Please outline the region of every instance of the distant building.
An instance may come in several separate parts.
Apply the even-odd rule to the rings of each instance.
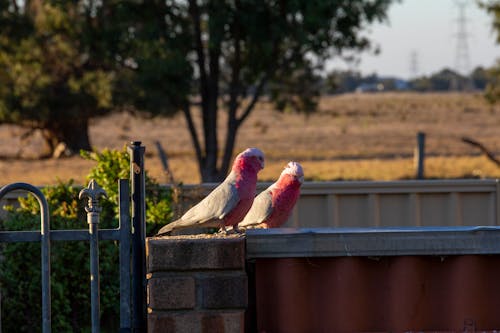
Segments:
[[[360,93],[374,92],[391,91],[399,91],[408,90],[410,87],[408,81],[400,79],[394,78],[378,78],[376,82],[364,83],[360,84],[355,90],[355,92]]]
[[[363,83],[358,86],[355,90],[355,92],[359,93],[374,92],[379,92],[384,91],[384,86],[382,83],[378,82],[379,83]]]
[[[408,90],[410,89],[410,85],[408,81],[400,79],[393,79],[394,90],[398,90],[399,91],[404,90]]]

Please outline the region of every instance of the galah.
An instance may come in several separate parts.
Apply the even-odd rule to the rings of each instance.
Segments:
[[[162,227],[157,234],[157,236],[169,233],[175,229],[199,227],[213,227],[220,228],[224,230],[229,226],[235,226],[238,222],[242,220],[250,208],[254,199],[256,191],[257,173],[264,168],[264,155],[262,151],[256,148],[248,148],[237,156],[233,163],[231,171],[224,181],[219,185],[201,201],[186,212],[181,218]]]
[[[300,187],[304,180],[304,175],[302,166],[298,163],[293,161],[288,163],[282,172],[278,180],[263,191],[255,198],[251,208],[243,220],[238,224],[238,228],[246,229],[251,228],[274,228],[279,227],[285,223],[289,217],[293,208],[295,205],[300,194]]]

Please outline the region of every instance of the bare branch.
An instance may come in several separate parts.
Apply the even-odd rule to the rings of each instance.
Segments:
[[[237,121],[234,116],[229,116],[228,119],[226,137],[223,157],[221,166],[220,170],[223,174],[228,172],[235,144],[236,136],[237,131],[239,126]]]
[[[156,140],[155,142],[154,142],[158,152],[160,160],[162,164],[162,167],[166,177],[167,183],[174,184],[175,184],[175,181],[172,170],[170,168],[168,162],[168,158],[166,153],[160,142]]]
[[[219,95],[219,88],[220,66],[219,61],[221,50],[220,42],[213,41],[209,49],[209,72],[207,94],[205,101],[202,101],[203,107],[203,117],[205,141],[206,165],[208,167],[216,172],[217,166],[217,156],[219,148],[218,145],[217,130],[218,108],[217,102]]]
[[[242,65],[241,60],[241,47],[240,42],[241,38],[240,34],[241,32],[240,27],[238,22],[235,22],[233,34],[234,34],[234,58],[231,64],[231,79],[229,87],[229,93],[230,97],[228,105],[229,110],[230,118],[236,118],[236,112],[239,105],[238,101],[238,97],[240,94],[240,73]],[[236,4],[240,4],[237,1]]]
[[[249,115],[250,114],[261,95],[264,87],[267,82],[268,82],[270,75],[264,75],[260,80],[257,86],[250,102],[247,106],[242,114],[237,120],[237,126],[239,127]]]
[[[16,0],[12,0],[11,3],[14,10],[16,14],[19,14],[20,13],[18,5]]]
[[[198,5],[196,0],[189,0],[189,12],[191,16],[194,23],[195,37],[195,46],[197,57],[197,61],[199,69],[200,75],[200,90],[202,97],[202,104],[206,99],[207,91],[208,87],[207,76],[207,71],[205,63],[205,55],[203,47],[202,36],[200,13]]]
[[[477,141],[474,140],[463,136],[461,140],[465,143],[469,144],[478,148],[486,155],[486,157],[496,164],[499,168],[500,166],[500,160],[495,157],[493,153],[492,153],[482,144]]]
[[[224,151],[220,172],[226,173],[228,171],[235,144],[236,134],[239,124],[237,117],[237,111],[240,105],[239,101],[239,97],[241,93],[240,86],[240,73],[242,65],[241,62],[240,29],[240,28],[237,22],[235,24],[233,33],[234,35],[234,57],[231,66],[231,78],[229,88],[229,94],[227,127]]]
[[[198,136],[197,131],[192,118],[189,102],[186,101],[183,106],[182,110],[184,114],[192,140],[195,150],[197,160],[200,167],[200,169],[204,161]]]
[[[250,102],[245,109],[241,115],[237,120],[237,126],[239,127],[245,120],[249,115],[262,94],[264,88],[267,83],[276,72],[281,69],[286,69],[295,57],[291,56],[285,59],[281,64],[275,63],[270,65],[260,79],[255,89],[255,91]],[[278,48],[279,43],[275,43],[275,45],[273,52],[276,56],[278,52]],[[294,49],[294,55],[301,46],[299,46]],[[276,57],[278,59],[277,55]]]

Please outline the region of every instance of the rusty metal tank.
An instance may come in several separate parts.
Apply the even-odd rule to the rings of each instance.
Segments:
[[[255,298],[251,302],[255,307],[256,331],[269,333],[358,332],[491,332],[500,330],[500,230],[496,227],[455,227],[451,228],[336,229],[294,229],[253,231],[247,234],[247,254],[254,267]]]

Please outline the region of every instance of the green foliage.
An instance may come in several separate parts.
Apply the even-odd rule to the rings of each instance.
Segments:
[[[188,94],[191,72],[181,42],[172,43],[171,30],[166,26],[158,8],[148,4],[140,4],[135,1],[64,1],[0,1],[0,119],[0,123],[13,123],[33,129],[42,129],[49,148],[54,149],[59,142],[64,142],[72,151],[91,150],[88,134],[88,120],[93,117],[102,116],[121,106],[135,104],[139,109],[155,114],[168,114],[177,111],[179,100]],[[153,28],[153,22],[159,21],[164,25]],[[167,6],[159,6],[165,9],[164,15],[168,15]]]
[[[319,92],[318,73],[323,70],[325,62],[333,57],[342,57],[346,51],[355,52],[369,48],[370,44],[363,31],[369,24],[386,19],[386,12],[392,0],[366,0],[275,1],[263,0],[221,1],[203,0],[199,1],[170,1],[169,4],[176,8],[177,18],[184,19],[189,29],[179,29],[191,48],[188,58],[194,70],[192,80],[195,91],[193,95],[200,96],[203,122],[203,133],[198,135],[191,125],[190,130],[197,154],[203,181],[220,181],[225,177],[229,168],[238,129],[248,117],[259,98],[267,93],[281,111],[314,112]],[[218,144],[217,120],[219,112],[227,112],[228,118],[224,144]],[[191,110],[186,107],[185,113],[189,122]],[[222,163],[217,163],[218,156],[222,156]],[[220,154],[219,147],[224,147],[224,152]]]
[[[20,243],[18,244],[2,244],[3,259],[0,263],[0,275],[2,291],[2,329],[12,332],[39,332],[41,324],[40,243]],[[87,242],[62,242],[52,241],[51,252],[52,322],[54,332],[83,332],[90,322],[89,246]],[[48,201],[51,214],[51,229],[87,229],[82,202],[77,199],[80,188],[69,183],[41,189]],[[100,242],[101,270],[101,308],[104,318],[116,318],[119,310],[118,287],[116,278],[118,273],[118,245],[111,242]],[[2,223],[3,230],[28,230],[39,229],[39,204],[32,195],[20,200],[20,207],[9,212],[8,216]],[[112,226],[117,221],[101,220],[100,228],[104,228]],[[105,329],[114,330],[117,326],[116,320],[107,323]]]
[[[103,207],[109,207],[109,209],[103,209],[102,215],[108,212],[114,212],[115,216],[118,216],[118,207],[116,203],[118,202],[118,179],[130,179],[130,172],[129,168],[130,158],[125,147],[121,151],[105,149],[100,152],[91,152],[81,151],[81,156],[87,159],[96,161],[97,163],[95,167],[91,169],[87,177],[87,181],[93,179],[107,192],[107,197],[102,200]],[[146,230],[148,235],[155,234],[158,229],[172,218],[172,210],[170,206],[172,199],[172,195],[171,190],[161,186],[145,172],[146,194]]]
[[[470,77],[473,83],[473,86],[477,89],[483,91],[485,90],[487,85],[492,82],[494,78],[491,74],[491,70],[481,67],[483,66],[478,66],[471,72]]]
[[[496,66],[495,66],[490,70],[485,73],[489,80],[485,90],[485,96],[486,100],[492,104],[497,103],[500,99],[500,62],[497,62]],[[497,44],[500,44],[500,1],[496,0],[489,0],[491,1],[481,0],[483,1],[478,1],[479,5],[489,13],[493,16],[492,29],[496,35],[496,40]]]
[[[2,259],[0,263],[0,280],[2,292],[2,329],[8,332],[40,332],[41,313],[40,266],[40,243],[11,243],[2,245]],[[53,241],[51,245],[51,256],[52,272],[51,276],[52,296],[52,328],[54,332],[89,332],[90,314],[89,243],[81,241],[65,242]],[[115,228],[118,224],[117,206],[118,194],[117,182],[119,178],[129,178],[128,156],[126,151],[105,150],[101,152],[83,153],[84,157],[97,161],[96,165],[90,172],[88,178],[94,178],[105,190],[109,197],[100,201],[103,209],[101,213],[99,228]],[[118,332],[119,306],[119,281],[118,242],[100,241],[101,311],[102,332]],[[81,187],[69,182],[41,189],[49,204],[51,229],[87,229],[84,207],[84,200],[79,200],[78,195]],[[149,234],[153,233],[162,225],[169,221],[171,214],[170,202],[171,198],[170,192],[162,188],[147,176],[147,229]],[[38,230],[40,222],[38,201],[29,194],[26,198],[19,198],[18,208],[8,207],[7,217],[2,221],[2,230]]]
[[[317,0],[273,1],[269,0],[131,1],[24,1],[0,2],[0,87],[0,122],[10,122],[44,130],[44,137],[52,149],[63,140],[72,151],[91,150],[87,129],[90,118],[106,114],[116,108],[133,106],[147,115],[170,115],[182,109],[186,116],[200,166],[203,181],[219,181],[227,174],[238,130],[263,94],[268,93],[281,110],[312,112],[316,107],[319,90],[317,80],[326,60],[367,49],[371,45],[364,32],[370,23],[385,20],[388,7],[395,0]],[[203,122],[202,133],[198,133],[189,121],[193,118],[190,102],[191,96],[199,96]],[[226,111],[228,115],[225,144],[218,143],[217,114]],[[222,155],[218,147],[225,147]],[[223,163],[217,162],[220,155]]]
[[[268,89],[270,99],[275,105],[278,111],[283,112],[301,112],[307,114],[314,112],[316,110],[320,95],[321,79],[318,75],[316,75],[310,66],[304,66],[291,72],[288,76],[283,78],[280,83],[275,82],[270,84]]]
[[[100,152],[92,151],[94,152],[81,151],[80,153],[83,158],[95,161],[96,165],[90,170],[87,176],[87,181],[93,179],[106,191],[107,195],[105,198],[101,199],[101,203],[105,209],[103,209],[103,213],[113,212],[113,216],[118,216],[119,208],[117,205],[118,201],[118,179],[130,179],[129,162],[129,158],[125,148],[121,151],[105,149]]]
[[[87,131],[87,120],[91,117],[100,115],[111,110],[114,71],[107,65],[109,58],[104,58],[102,53],[96,56],[102,42],[108,44],[103,38],[104,34],[91,39],[82,37],[90,33],[88,24],[92,24],[105,31],[106,25],[96,17],[91,20],[80,12],[78,5],[68,1],[20,2],[17,7],[7,6],[0,9],[0,16],[8,17],[7,24],[18,26],[19,30],[7,29],[0,30],[0,83],[4,88],[0,93],[0,99],[4,107],[0,111],[0,121],[4,123],[13,123],[32,128],[44,128],[46,141],[53,149],[58,142],[66,142],[71,149],[90,149]],[[79,8],[89,10],[84,6]]]
[[[383,91],[389,91],[400,90],[426,92],[472,90],[470,89],[485,91],[487,97],[490,97],[487,87],[491,89],[496,82],[495,77],[498,77],[494,70],[485,68],[478,66],[472,72],[467,75],[462,75],[449,69],[444,69],[426,76],[415,77],[405,84],[400,79],[388,77],[382,78],[374,74],[363,76],[358,72],[354,71],[331,71],[321,85],[323,93],[330,94],[336,94],[356,91],[357,88],[367,85],[374,87],[380,83],[383,87]]]
[[[491,104],[497,103],[500,99],[500,63],[498,63],[496,67],[491,68],[487,73],[489,80],[488,84],[486,86],[484,95],[486,100]]]
[[[428,77],[425,76],[417,78],[411,81],[411,85],[414,90],[423,92],[428,91],[445,91],[456,90],[458,87],[458,82],[465,82],[466,78],[462,76],[458,73],[450,69],[444,69]],[[457,85],[457,88],[453,87]]]

